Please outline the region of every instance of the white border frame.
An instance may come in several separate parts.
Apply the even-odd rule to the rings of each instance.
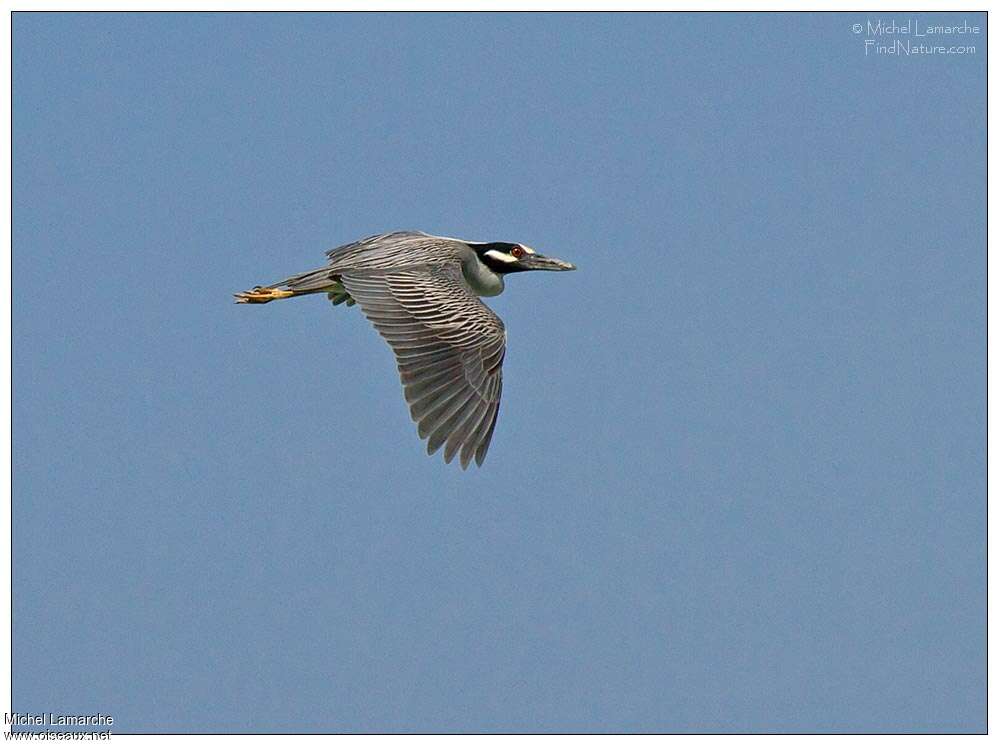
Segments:
[[[876,3],[856,3],[844,8],[842,3],[772,1],[763,8],[748,2],[709,2],[697,9],[683,4],[633,0],[617,7],[591,1],[548,0],[540,4],[518,0],[476,0],[472,2],[437,0],[423,3],[407,0],[358,1],[325,3],[314,0],[300,0],[290,8],[275,8],[273,4],[255,0],[244,2],[220,0],[208,5],[194,0],[177,0],[167,3],[108,0],[94,4],[70,0],[59,2],[24,0],[15,3],[14,11],[272,11],[276,10],[321,11],[595,11],[734,11],[753,12],[776,11],[790,12],[807,11],[867,12],[883,14],[894,12],[989,12],[995,3],[971,8],[978,3],[962,3],[886,0]],[[0,699],[10,708],[11,636],[11,555],[9,543],[0,567],[7,619],[0,661],[5,675],[0,676]],[[11,80],[12,18],[10,10],[3,15],[5,49],[2,58],[2,84],[7,90],[3,99],[4,157],[7,173],[11,175]],[[993,453],[992,429],[996,399],[995,376],[998,369],[995,349],[988,339],[988,502],[991,507],[999,460]],[[995,299],[997,262],[990,233],[988,244],[988,328],[999,328]],[[4,227],[4,241],[9,255],[0,265],[4,287],[12,287],[11,234],[11,179],[4,181],[8,219]],[[2,374],[10,391],[12,351],[11,303],[3,305],[3,327],[7,332]],[[997,552],[988,553],[988,614],[994,620],[996,561]],[[8,478],[0,531],[8,543],[11,535],[11,482]],[[287,736],[222,735],[212,737],[217,743],[248,739],[255,743],[277,743]],[[115,735],[112,728],[112,740],[124,739],[127,743],[161,743],[172,736],[141,736]],[[988,79],[988,119],[994,121],[997,72]],[[441,739],[496,740],[517,736],[411,736],[419,740]],[[611,738],[615,736],[523,736],[564,742]],[[991,684],[997,645],[990,625],[988,635],[988,671]],[[340,742],[372,744],[373,740],[395,736],[335,736]],[[992,218],[999,188],[988,190],[988,216]],[[703,746],[706,738],[722,738],[726,736],[671,736],[684,742],[694,739]],[[993,146],[988,153],[989,174],[997,173]],[[989,687],[988,711],[993,713],[997,687]],[[997,510],[988,511],[988,536],[992,536]],[[11,398],[4,401],[4,417],[11,424]],[[12,474],[10,445],[4,451],[8,475]],[[995,70],[993,47],[988,46],[989,71]],[[921,742],[948,739],[952,736],[921,736]],[[772,739],[771,735],[736,736],[751,740]],[[803,738],[841,739],[852,736],[797,736]],[[878,737],[890,741],[911,738],[901,735]],[[644,739],[662,736],[629,736]],[[304,738],[327,738],[321,735]]]

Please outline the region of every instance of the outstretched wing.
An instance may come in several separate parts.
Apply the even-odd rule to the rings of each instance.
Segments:
[[[350,272],[341,275],[341,283],[393,349],[413,420],[417,423],[419,436],[428,440],[427,451],[431,455],[444,446],[444,460],[449,463],[459,451],[462,468],[466,468],[473,457],[480,466],[486,454],[496,422],[502,387],[502,364],[505,353],[505,331],[502,321],[470,291],[462,275],[459,263],[415,266],[390,271]]]

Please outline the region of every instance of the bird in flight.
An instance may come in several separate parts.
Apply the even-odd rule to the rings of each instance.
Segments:
[[[290,277],[280,282],[235,294],[236,303],[257,304],[314,293],[325,293],[334,305],[358,305],[394,351],[407,403],[421,439],[427,439],[427,452],[431,455],[444,446],[444,461],[450,463],[457,454],[464,470],[473,458],[481,467],[494,431],[500,401],[506,337],[503,321],[478,298],[500,295],[506,274],[534,270],[564,271],[576,269],[573,264],[541,255],[523,243],[475,242],[408,231],[376,235],[327,251],[327,266]]]

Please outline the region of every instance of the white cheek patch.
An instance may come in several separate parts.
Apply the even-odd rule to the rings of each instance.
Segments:
[[[494,249],[492,249],[485,252],[485,255],[497,260],[507,263],[515,263],[519,260],[513,256]]]

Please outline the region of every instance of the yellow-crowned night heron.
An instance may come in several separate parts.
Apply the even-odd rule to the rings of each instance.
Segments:
[[[374,236],[327,251],[328,265],[264,287],[236,294],[237,303],[258,303],[315,293],[326,293],[334,305],[359,303],[364,313],[394,350],[407,402],[421,438],[428,439],[427,450],[431,455],[444,446],[444,460],[449,463],[458,453],[463,470],[473,458],[481,466],[493,434],[500,401],[506,336],[503,323],[477,296],[496,296],[504,290],[504,274],[532,270],[573,270],[575,265],[542,255],[522,244],[495,242],[474,242],[413,232],[395,232]]]

